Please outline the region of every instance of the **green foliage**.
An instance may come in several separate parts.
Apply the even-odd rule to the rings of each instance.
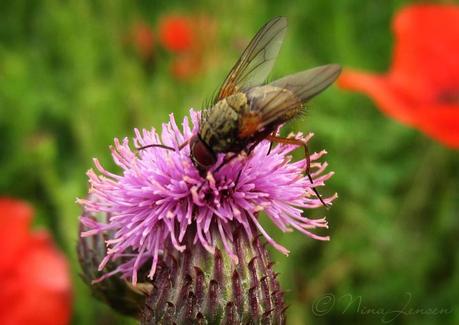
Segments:
[[[177,1],[22,1],[2,1],[0,10],[0,194],[30,200],[37,210],[37,224],[50,230],[71,261],[74,280],[74,324],[127,322],[90,297],[89,291],[78,277],[79,269],[75,255],[79,209],[74,201],[87,193],[86,170],[92,166],[92,157],[98,157],[104,165],[113,167],[108,148],[114,137],[133,136],[133,128],[159,127],[172,111],[180,120],[190,107],[200,108],[201,104],[218,86],[240,51],[235,44],[248,40],[263,23],[273,16],[284,15],[289,18],[290,30],[272,75],[277,77],[316,65],[334,62],[350,67],[380,71],[387,69],[391,59],[392,37],[390,28],[391,16],[407,1],[316,0],[289,2],[273,1],[263,4],[257,1],[210,2],[200,1],[183,5]],[[376,310],[401,311],[411,296],[407,309],[443,308],[453,312],[436,315],[402,312],[393,321],[399,323],[458,323],[459,279],[459,214],[459,178],[457,153],[448,150],[419,133],[384,117],[366,97],[341,91],[334,87],[315,100],[306,116],[290,124],[291,129],[315,132],[311,150],[327,149],[330,169],[337,173],[322,192],[328,194],[339,192],[339,198],[331,209],[314,212],[314,217],[326,213],[330,224],[331,243],[315,242],[297,233],[274,235],[292,251],[291,257],[275,256],[282,286],[287,290],[290,324],[342,322],[371,324],[385,319]],[[216,20],[218,37],[213,47],[218,64],[187,81],[177,81],[168,69],[172,57],[156,44],[153,63],[144,63],[125,41],[133,24],[139,19],[155,26],[161,16],[174,12],[207,14]],[[329,293],[334,295],[335,305],[322,315],[314,308]],[[348,304],[346,297],[361,298],[360,303]]]

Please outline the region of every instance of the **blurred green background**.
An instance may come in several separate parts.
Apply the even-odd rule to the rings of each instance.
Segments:
[[[47,228],[71,261],[74,281],[74,324],[120,324],[128,321],[92,298],[88,289],[79,278],[75,250],[80,209],[74,200],[87,192],[86,170],[92,167],[92,157],[98,157],[104,165],[114,170],[108,148],[114,137],[133,136],[133,128],[160,127],[172,111],[180,121],[190,107],[199,108],[219,85],[246,43],[262,24],[274,16],[283,15],[289,18],[289,31],[272,74],[274,78],[321,64],[338,63],[344,66],[384,72],[390,64],[393,41],[390,25],[394,13],[409,1],[315,0],[291,2],[238,0],[230,2],[126,1],[55,0],[31,1],[0,1],[0,194],[17,197],[31,202],[37,211],[36,226]],[[312,216],[327,215],[330,225],[331,242],[317,242],[298,233],[282,234],[274,229],[275,237],[292,252],[288,258],[274,252],[289,307],[288,316],[290,324],[324,324],[333,322],[374,324],[384,320],[377,310],[399,311],[406,305],[414,309],[443,308],[450,311],[441,315],[399,314],[393,323],[459,323],[459,189],[458,155],[414,130],[405,127],[381,114],[367,97],[332,88],[313,101],[306,116],[288,125],[289,129],[315,132],[310,150],[327,149],[329,166],[336,174],[322,191],[323,195],[339,192],[339,198],[331,209],[310,212]],[[158,21],[171,14],[208,17],[216,33],[201,44],[200,69],[185,77],[180,77],[170,71],[176,55],[167,51],[158,43],[157,30]],[[151,26],[154,39],[153,53],[147,58],[139,54],[132,38],[132,28],[140,22]],[[327,293],[334,294],[335,304],[321,314],[312,310],[318,303],[326,306]],[[361,301],[348,307],[349,296]]]

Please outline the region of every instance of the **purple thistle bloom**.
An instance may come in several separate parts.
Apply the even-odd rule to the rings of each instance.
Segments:
[[[216,239],[221,240],[227,255],[237,264],[239,258],[232,248],[234,227],[240,225],[250,239],[261,233],[269,243],[282,253],[289,254],[288,250],[273,240],[259,222],[260,212],[264,213],[278,228],[285,232],[295,229],[315,239],[328,240],[329,236],[320,236],[310,231],[315,228],[328,228],[325,218],[312,220],[302,216],[302,209],[321,207],[321,202],[314,194],[312,187],[321,186],[332,176],[333,172],[323,173],[328,164],[317,162],[326,152],[315,153],[310,156],[313,185],[304,174],[305,160],[293,162],[290,153],[298,147],[291,145],[276,145],[269,153],[270,141],[263,141],[247,156],[241,155],[214,173],[215,169],[222,163],[225,155],[220,153],[217,164],[209,170],[206,179],[202,178],[190,159],[189,145],[179,151],[179,146],[199,131],[199,113],[190,110],[193,128],[185,117],[183,124],[183,132],[179,129],[171,113],[169,124],[163,124],[161,136],[154,130],[135,130],[134,146],[139,147],[151,144],[162,144],[173,147],[176,151],[155,147],[138,152],[130,147],[127,137],[121,143],[117,138],[111,150],[114,161],[123,171],[120,176],[104,169],[98,161],[94,159],[98,173],[91,169],[87,172],[91,186],[89,199],[77,199],[86,212],[111,215],[105,223],[83,216],[79,218],[88,230],[81,234],[85,237],[103,233],[108,235],[106,255],[98,269],[103,270],[109,261],[123,261],[116,269],[102,276],[98,281],[117,273],[137,283],[137,271],[148,262],[149,277],[153,279],[158,263],[158,259],[165,248],[171,246],[181,253],[186,247],[184,238],[192,232],[193,244],[199,244],[210,253],[214,253]],[[296,138],[311,139],[312,133],[305,137],[296,133]],[[335,195],[323,200],[328,204],[335,199]]]

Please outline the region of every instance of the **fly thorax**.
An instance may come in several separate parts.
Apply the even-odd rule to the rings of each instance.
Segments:
[[[203,116],[201,121],[200,134],[202,140],[215,152],[228,152],[240,150],[237,137],[239,128],[239,118],[244,109],[247,109],[247,99],[245,95],[241,93],[237,93],[226,98],[218,102],[211,108],[203,112]]]
[[[247,97],[244,93],[240,92],[238,93],[237,93],[227,97],[226,100],[227,104],[239,115],[247,111],[248,101]]]

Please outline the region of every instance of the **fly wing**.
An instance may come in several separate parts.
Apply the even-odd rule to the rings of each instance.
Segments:
[[[259,85],[265,82],[273,66],[283,41],[287,27],[287,19],[284,17],[276,17],[265,24],[257,33],[246,48],[237,62],[230,71],[219,90],[218,94],[213,102],[214,104],[220,100],[243,89]]]
[[[288,90],[292,92],[298,99],[303,104],[326,89],[336,80],[341,72],[341,67],[336,64],[330,64],[299,72],[282,78],[270,83],[271,86]]]
[[[290,75],[264,86],[256,87],[249,89],[246,93],[251,104],[250,109],[241,119],[242,122],[240,132],[242,136],[250,136],[267,129],[271,129],[288,121],[298,115],[303,111],[304,103],[324,90],[336,80],[340,73],[341,69],[339,65],[333,64],[315,68]]]
[[[239,135],[240,138],[246,138],[251,137],[260,132],[272,130],[277,126],[287,121],[292,118],[302,110],[302,104],[292,92],[288,90],[270,86],[272,85],[265,85],[251,88],[245,93],[251,106],[240,116]]]

